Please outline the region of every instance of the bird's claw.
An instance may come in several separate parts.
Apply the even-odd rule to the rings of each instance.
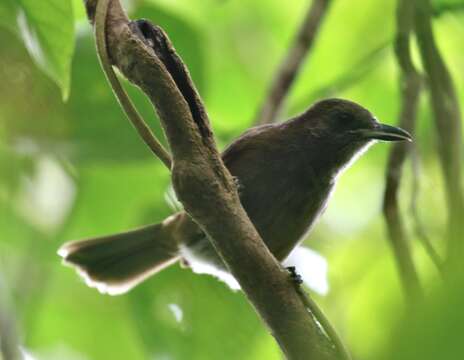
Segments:
[[[290,277],[292,281],[293,281],[295,285],[300,286],[303,282],[302,276],[298,274],[295,266],[290,266],[285,269],[290,273]]]

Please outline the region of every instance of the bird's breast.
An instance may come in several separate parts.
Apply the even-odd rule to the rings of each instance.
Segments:
[[[269,175],[259,181],[254,181],[243,185],[243,191],[241,195],[242,204],[264,241],[271,251],[279,260],[283,260],[304,237],[324,211],[333,188],[331,179],[324,179],[316,174],[292,173],[281,172],[284,176]]]

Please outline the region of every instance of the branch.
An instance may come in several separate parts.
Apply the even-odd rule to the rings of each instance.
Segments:
[[[232,273],[239,282],[246,295],[266,324],[284,352],[289,359],[337,359],[337,354],[328,340],[321,332],[317,323],[307,310],[294,288],[290,277],[268,250],[250,221],[241,205],[233,179],[223,164],[215,143],[206,112],[187,71],[162,29],[145,21],[129,22],[118,0],[110,0],[106,29],[109,57],[126,78],[145,92],[157,110],[173,154],[172,179],[176,193],[186,210],[202,228]],[[88,0],[86,4],[90,19],[95,13],[96,0]]]
[[[276,122],[278,114],[281,109],[288,92],[294,81],[301,67],[303,62],[310,50],[329,6],[331,0],[313,0],[311,5],[287,55],[281,64],[274,79],[264,102],[259,111],[255,121],[257,125]]]
[[[410,153],[412,144],[404,142],[397,142],[392,146],[388,161],[386,177],[386,186],[383,206],[390,242],[392,246],[397,264],[400,277],[405,293],[411,304],[422,292],[406,234],[400,212],[398,197],[404,162]],[[402,72],[401,79],[402,106],[400,115],[399,126],[413,134],[415,130],[418,103],[421,86],[421,78],[413,64],[410,52],[410,33],[413,25],[414,7],[409,0],[399,0],[396,13],[397,23],[397,32],[395,42],[395,54]]]
[[[462,224],[462,219],[464,215],[464,198],[462,186],[462,138],[461,117],[459,105],[451,76],[436,44],[432,28],[430,4],[428,0],[415,0],[415,28],[420,52],[424,68],[428,76],[432,107],[438,138],[438,149],[440,157],[442,170],[446,186],[446,199],[448,211],[448,264],[455,266],[464,267],[462,259],[464,255],[464,236]]]

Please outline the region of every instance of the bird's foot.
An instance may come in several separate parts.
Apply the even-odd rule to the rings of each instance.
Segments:
[[[290,266],[285,269],[290,273],[290,277],[296,286],[300,286],[303,282],[302,276],[298,274],[295,266]]]

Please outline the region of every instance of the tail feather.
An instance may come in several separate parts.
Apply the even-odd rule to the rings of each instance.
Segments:
[[[160,271],[178,260],[177,245],[167,229],[161,224],[147,226],[128,232],[86,240],[72,242],[65,244],[59,249],[58,254],[63,258],[65,263],[75,267],[79,273],[86,281],[89,286],[97,288],[100,292],[115,295],[125,293],[150,276]]]

